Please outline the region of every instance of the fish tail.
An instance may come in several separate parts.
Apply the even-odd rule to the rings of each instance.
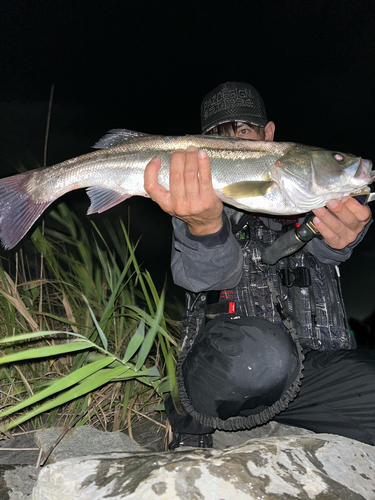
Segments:
[[[33,198],[32,189],[27,189],[27,182],[34,173],[30,171],[0,180],[0,239],[5,249],[12,249],[23,237],[50,204],[52,203],[53,199],[45,201],[37,202]]]

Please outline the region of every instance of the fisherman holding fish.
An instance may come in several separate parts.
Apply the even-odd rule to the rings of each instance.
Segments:
[[[340,288],[338,265],[350,257],[354,247],[362,240],[372,221],[369,207],[350,197],[326,202],[326,207],[311,210],[309,219],[302,216],[281,216],[243,212],[223,204],[213,188],[209,157],[204,149],[190,148],[174,152],[171,160],[169,190],[157,180],[161,161],[157,156],[146,167],[144,187],[147,193],[165,211],[173,216],[174,234],[171,265],[175,283],[186,289],[187,309],[183,320],[182,349],[177,368],[178,398],[167,397],[165,404],[173,435],[170,450],[182,446],[212,447],[212,433],[217,429],[232,431],[251,428],[271,420],[320,432],[337,434],[375,445],[375,352],[356,349],[355,341],[349,330]],[[228,82],[219,86],[204,98],[201,108],[202,133],[258,141],[274,141],[275,123],[268,121],[262,97],[247,83]],[[283,253],[281,243],[288,235],[299,243]],[[299,239],[295,230],[310,227],[310,237]],[[264,256],[271,247],[278,257],[271,264]],[[340,153],[334,153],[336,162],[344,161]]]
[[[350,257],[354,247],[362,240],[372,221],[369,208],[357,200],[375,179],[371,161],[356,156],[293,143],[273,142],[275,125],[268,121],[264,104],[258,92],[250,84],[229,82],[215,89],[203,99],[201,111],[203,136],[166,137],[125,130],[112,130],[95,145],[96,151],[44,168],[27,171],[0,180],[0,240],[6,250],[15,247],[49,206],[66,193],[84,187],[91,201],[88,214],[105,211],[134,195],[149,196],[171,215],[174,229],[171,267],[175,283],[186,290],[186,310],[183,323],[181,352],[177,366],[178,397],[166,398],[165,405],[174,436],[170,449],[185,445],[211,446],[214,429],[231,430],[249,429],[272,420],[321,432],[335,433],[375,445],[375,351],[358,351],[348,326],[340,287],[338,265]]]

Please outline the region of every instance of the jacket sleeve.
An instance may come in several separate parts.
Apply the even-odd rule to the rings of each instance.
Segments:
[[[230,222],[223,211],[223,228],[213,235],[195,236],[189,232],[185,223],[179,219],[173,218],[172,220],[174,231],[172,246],[171,269],[174,282],[178,285],[190,291],[195,292],[233,288],[239,281],[242,273],[243,261],[242,251],[231,231]]]
[[[360,232],[355,241],[343,249],[340,250],[334,249],[328,246],[323,239],[314,238],[306,244],[306,249],[319,260],[322,264],[338,265],[343,262],[347,260],[351,257],[353,250],[362,240],[366,234],[369,228],[373,221],[372,219],[365,227],[361,233]]]

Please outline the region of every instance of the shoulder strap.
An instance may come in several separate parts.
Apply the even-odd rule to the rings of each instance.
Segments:
[[[240,219],[235,223],[235,226],[232,222],[232,230],[233,234],[235,234],[241,230],[246,224],[254,218],[254,217],[252,214],[248,213],[244,213]]]

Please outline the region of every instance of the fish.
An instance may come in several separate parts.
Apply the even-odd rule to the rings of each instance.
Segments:
[[[358,193],[363,189],[368,190],[375,177],[371,161],[354,155],[288,142],[251,141],[232,137],[188,135],[182,136],[166,136],[154,135],[123,129],[112,129],[94,145],[94,151],[51,166],[32,170],[0,179],[0,240],[6,250],[16,246],[46,209],[65,193],[85,187],[91,202],[87,214],[102,213],[132,196],[149,197],[144,188],[144,170],[149,161],[156,156],[161,157],[161,168],[158,174],[159,183],[168,189],[170,163],[173,152],[193,146],[206,151],[210,160],[213,186],[216,194],[223,202],[241,210],[280,216],[302,214],[325,205],[328,200]]]

